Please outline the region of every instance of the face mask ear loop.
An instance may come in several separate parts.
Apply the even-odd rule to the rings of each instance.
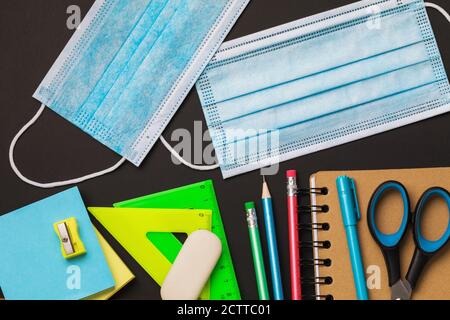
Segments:
[[[425,2],[425,6],[429,8],[432,8],[440,12],[447,20],[450,24],[450,14],[443,8],[436,4],[429,2]]]
[[[30,185],[41,188],[53,188],[75,184],[76,184],[98,177],[105,175],[114,171],[118,169],[127,159],[123,158],[117,163],[112,167],[105,170],[82,177],[70,180],[58,182],[50,183],[41,183],[33,181],[27,178],[20,172],[15,163],[14,158],[14,150],[16,145],[18,141],[21,137],[39,118],[42,114],[46,106],[42,105],[36,114],[16,135],[12,141],[10,146],[9,153],[9,157],[10,165],[12,169],[19,178],[24,182]]]
[[[171,146],[165,139],[163,136],[160,136],[160,139],[163,144],[172,155],[179,161],[184,165],[194,170],[201,171],[207,171],[214,170],[220,167],[220,165],[218,164],[207,166],[201,166],[192,164],[183,159]]]

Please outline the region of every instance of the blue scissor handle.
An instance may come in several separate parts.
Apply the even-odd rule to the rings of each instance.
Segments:
[[[416,248],[406,276],[406,279],[413,290],[424,268],[433,255],[445,246],[449,240],[450,236],[450,222],[446,230],[439,240],[429,240],[424,237],[422,232],[421,223],[422,217],[427,203],[434,197],[440,197],[444,199],[447,205],[449,214],[450,214],[450,195],[448,191],[438,187],[427,189],[419,200],[412,219],[413,225],[414,240],[416,245]]]
[[[393,248],[398,246],[405,234],[408,225],[410,214],[409,196],[405,188],[401,183],[394,181],[388,181],[379,186],[372,196],[368,210],[368,220],[369,228],[375,241],[382,247],[387,248]],[[376,224],[376,207],[382,197],[386,192],[393,190],[398,191],[402,197],[404,208],[403,216],[400,228],[394,234],[386,234],[380,231]]]
[[[379,186],[372,196],[368,208],[367,220],[369,229],[372,236],[379,246],[383,254],[388,272],[389,282],[390,288],[399,281],[401,280],[400,267],[399,245],[406,233],[406,232],[410,218],[410,203],[408,194],[405,188],[401,183],[394,181],[387,181]],[[393,191],[391,190],[397,191],[401,194],[403,202],[404,208],[403,216],[401,224],[398,230],[392,234],[386,234],[380,231],[376,223],[376,213],[377,205],[384,194],[388,191]]]
[[[414,227],[414,237],[417,247],[426,253],[431,254],[435,253],[439,250],[446,245],[450,237],[450,221],[446,230],[439,240],[429,240],[424,237],[422,232],[421,223],[422,218],[426,204],[434,197],[440,197],[445,200],[450,214],[450,195],[448,191],[444,189],[437,187],[426,190],[419,200],[414,214],[412,218],[413,223]]]

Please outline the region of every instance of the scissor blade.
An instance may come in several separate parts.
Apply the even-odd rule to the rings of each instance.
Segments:
[[[411,287],[407,281],[398,280],[391,288],[391,299],[394,300],[409,300],[411,299],[412,291]]]

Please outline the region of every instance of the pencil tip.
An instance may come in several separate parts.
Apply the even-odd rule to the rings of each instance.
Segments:
[[[271,197],[269,189],[264,175],[263,176],[263,181],[262,194],[262,198],[269,198]]]

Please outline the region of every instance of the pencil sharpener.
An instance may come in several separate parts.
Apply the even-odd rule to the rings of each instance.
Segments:
[[[73,217],[54,223],[53,227],[59,238],[61,245],[61,250],[62,254],[65,259],[71,259],[86,253],[86,250],[78,232],[78,226],[76,218]]]

